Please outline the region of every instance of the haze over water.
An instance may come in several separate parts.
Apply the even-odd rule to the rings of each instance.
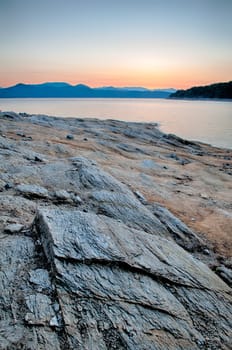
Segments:
[[[232,148],[232,103],[223,101],[193,101],[177,100],[155,99],[79,99],[75,98],[65,99],[40,99],[0,99],[0,109],[4,111],[11,110],[18,112],[25,112],[33,114],[43,114],[64,117],[90,117],[102,119],[114,119],[127,121],[148,122],[156,122],[160,124],[161,130],[167,133],[172,133],[189,140],[196,140],[208,143],[219,147]]]

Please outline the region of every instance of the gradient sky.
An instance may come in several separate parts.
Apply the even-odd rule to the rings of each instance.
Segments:
[[[1,46],[0,63],[0,86],[5,87],[19,82],[30,83],[39,83],[47,81],[65,81],[73,84],[84,83],[93,87],[109,85],[120,86],[142,86],[150,88],[163,88],[167,87],[182,88],[215,82],[232,80],[232,0],[0,0],[0,42]]]

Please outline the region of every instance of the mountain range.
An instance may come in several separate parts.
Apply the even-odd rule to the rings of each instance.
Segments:
[[[26,84],[20,83],[16,85],[9,87],[0,89],[0,98],[166,98],[170,96],[170,94],[176,91],[175,89],[158,89],[152,90],[141,87],[124,87],[120,88],[111,86],[106,87],[102,87],[92,88],[88,86],[83,84],[73,85],[63,82],[46,82],[48,83],[36,84]]]

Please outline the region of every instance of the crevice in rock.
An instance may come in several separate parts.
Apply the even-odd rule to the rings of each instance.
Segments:
[[[55,258],[61,261],[74,264],[77,263],[81,263],[87,265],[93,265],[97,264],[103,266],[115,267],[119,267],[121,270],[128,271],[132,273],[137,273],[144,276],[147,276],[160,283],[168,287],[172,286],[172,285],[192,288],[194,289],[205,290],[205,287],[197,287],[178,282],[171,280],[170,279],[165,277],[160,274],[148,271],[143,268],[132,266],[126,262],[120,261],[112,261],[101,259],[83,259],[79,260],[74,258],[66,257],[65,258],[56,256]]]
[[[54,269],[52,263],[47,258],[45,254],[43,246],[41,243],[40,238],[41,238],[34,221],[31,227],[31,236],[34,240],[35,246],[35,265],[36,269],[42,268],[48,271],[49,275],[52,285],[52,289],[47,292],[43,290],[43,294],[48,294],[51,299],[52,303],[59,305],[59,310],[57,310],[55,314],[59,319],[59,326],[49,326],[57,335],[59,340],[60,350],[74,350],[70,346],[68,340],[67,333],[66,335],[65,329],[64,320],[58,294],[57,292],[55,276]],[[27,327],[35,327],[34,325],[27,324]],[[36,327],[44,327],[45,326],[40,325],[36,325]]]

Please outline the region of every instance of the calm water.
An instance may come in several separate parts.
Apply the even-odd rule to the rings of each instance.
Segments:
[[[115,119],[129,121],[158,122],[162,130],[168,133],[173,133],[189,140],[197,140],[209,143],[216,146],[223,147],[232,148],[232,103],[221,101],[189,101],[157,99],[83,99],[72,98],[68,99],[0,99],[0,110],[32,113],[37,114],[43,114],[66,117],[96,117],[100,119]]]

